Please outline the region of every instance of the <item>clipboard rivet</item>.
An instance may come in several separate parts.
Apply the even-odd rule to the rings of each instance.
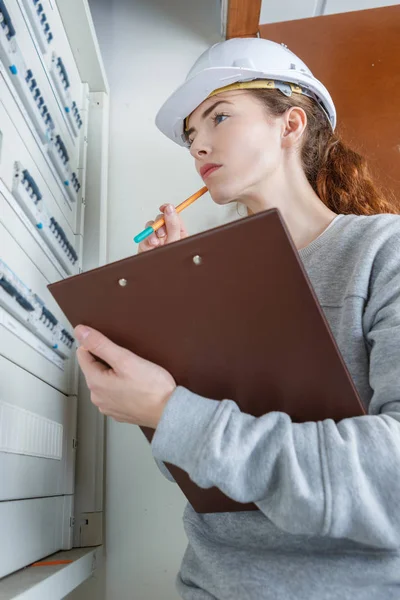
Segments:
[[[193,258],[193,261],[196,266],[197,264],[197,266],[202,264],[202,260],[201,256],[197,255],[196,254]]]
[[[123,278],[119,280],[119,285],[123,287],[125,287],[127,284],[127,280]]]

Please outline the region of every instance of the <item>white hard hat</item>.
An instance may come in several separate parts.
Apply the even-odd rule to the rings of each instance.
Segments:
[[[171,140],[182,146],[188,146],[184,130],[184,121],[204,100],[217,91],[225,91],[226,86],[238,82],[248,82],[256,80],[270,80],[264,87],[275,87],[285,94],[290,96],[293,92],[302,93],[313,98],[322,108],[334,130],[336,123],[336,110],[329,92],[321,82],[315,78],[307,66],[284,45],[260,38],[233,38],[214,45],[201,54],[189,72],[184,82],[165,102],[156,115],[156,126]]]

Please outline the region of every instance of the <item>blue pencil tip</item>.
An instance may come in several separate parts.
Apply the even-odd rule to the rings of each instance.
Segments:
[[[153,228],[150,226],[144,230],[134,237],[134,241],[135,243],[139,243],[141,242],[154,232]]]

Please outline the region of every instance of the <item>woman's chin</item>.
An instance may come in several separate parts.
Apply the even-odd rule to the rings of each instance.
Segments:
[[[231,190],[229,190],[221,184],[220,186],[211,184],[208,188],[211,197],[214,203],[221,205],[225,205],[237,201],[237,195]]]

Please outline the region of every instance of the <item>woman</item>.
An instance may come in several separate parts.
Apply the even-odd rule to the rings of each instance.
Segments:
[[[111,343],[101,333],[78,326],[76,333],[82,344],[77,353],[94,401],[101,412],[122,421],[155,427],[152,453],[164,472],[163,461],[182,467],[200,487],[216,486],[238,502],[255,502],[260,511],[198,515],[188,503],[183,519],[189,543],[176,583],[182,599],[257,600],[399,599],[400,593],[400,220],[394,208],[374,187],[363,159],[343,144],[334,133],[336,114],[330,94],[301,61],[284,46],[259,39],[235,39],[215,45],[198,59],[183,85],[166,102],[157,116],[157,126],[174,141],[188,147],[215,203],[242,202],[253,213],[274,207],[281,211],[368,414],[340,421],[293,423],[287,414],[275,411],[257,418],[241,413],[234,401],[203,398],[176,384],[169,372]],[[167,225],[140,245],[140,252],[183,238],[188,234],[173,207],[162,205]],[[88,354],[88,350],[112,366],[111,371]]]

